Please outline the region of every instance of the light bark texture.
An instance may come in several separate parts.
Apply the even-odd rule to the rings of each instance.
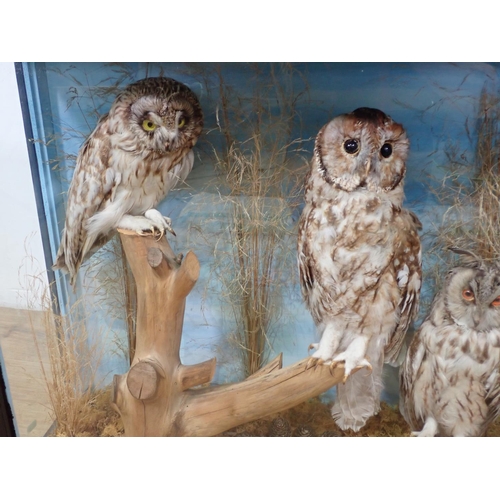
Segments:
[[[342,381],[344,373],[343,366],[338,366],[331,372],[328,366],[322,365],[307,369],[307,358],[283,369],[281,354],[260,370],[242,382],[217,386],[209,384],[214,376],[216,365],[215,358],[193,365],[182,365],[179,354],[186,298],[198,280],[200,265],[194,253],[189,252],[179,265],[180,257],[175,256],[165,237],[157,241],[153,236],[144,237],[120,231],[121,240],[137,286],[136,350],[128,374],[114,376],[112,404],[122,417],[126,436],[212,436],[236,426],[294,406],[323,392]]]

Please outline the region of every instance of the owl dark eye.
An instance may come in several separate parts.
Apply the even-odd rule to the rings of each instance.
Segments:
[[[494,299],[492,303],[490,304],[495,307],[499,307],[500,305],[500,297],[496,297],[498,298]]]
[[[391,144],[387,143],[385,143],[382,147],[380,151],[381,155],[385,158],[389,158],[391,156],[392,152],[392,148]]]
[[[462,292],[462,297],[467,301],[473,301],[474,299],[474,293],[469,289],[464,289]]]
[[[344,142],[344,149],[347,153],[352,154],[356,153],[357,152],[359,148],[359,144],[357,140],[353,139],[349,139]]]

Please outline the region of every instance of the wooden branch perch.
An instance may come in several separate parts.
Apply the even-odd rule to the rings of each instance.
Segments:
[[[198,387],[211,381],[215,373],[216,358],[191,366],[182,365],[179,354],[186,298],[199,277],[199,261],[191,251],[180,264],[180,258],[175,256],[165,237],[158,241],[152,236],[144,237],[120,231],[121,240],[137,286],[137,319],[135,355],[127,375],[114,375],[112,405],[121,414],[126,436],[213,436],[233,427],[294,406],[325,391],[342,380],[344,373],[343,366],[337,367],[332,373],[327,365],[306,369],[308,358],[282,369],[282,354],[243,382],[218,386]]]

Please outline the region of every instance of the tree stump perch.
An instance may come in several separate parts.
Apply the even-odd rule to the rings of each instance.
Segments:
[[[343,366],[339,365],[331,373],[328,366],[321,365],[306,370],[308,358],[282,369],[282,354],[242,382],[217,386],[199,387],[208,384],[215,374],[216,358],[194,365],[182,365],[179,354],[186,298],[199,278],[199,261],[191,250],[181,262],[182,256],[175,256],[165,237],[158,241],[152,236],[145,237],[119,230],[125,254],[136,282],[137,294],[136,349],[128,374],[114,376],[113,383],[112,406],[121,415],[126,436],[212,436],[239,425],[294,406],[323,392],[342,381],[344,373]]]

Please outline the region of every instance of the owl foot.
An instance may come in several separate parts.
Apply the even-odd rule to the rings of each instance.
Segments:
[[[313,356],[311,356],[308,361],[307,365],[306,366],[306,370],[315,367],[322,365],[326,363],[326,361],[319,357]],[[336,367],[339,363],[340,362],[333,362],[333,361],[329,363],[329,366],[330,372],[333,376],[333,372]],[[308,347],[308,353],[311,349],[315,349],[318,350],[319,348],[319,344],[317,343],[311,343]]]
[[[310,357],[306,366],[306,370],[307,370],[313,367],[317,366],[323,362],[319,363],[320,359],[314,357]],[[315,343],[311,343],[308,347],[308,354],[311,349],[318,349],[319,344]]]
[[[351,355],[350,356],[348,350],[334,357],[330,366],[332,371],[340,362],[344,362],[344,375],[343,382],[344,384],[354,369],[360,369],[366,367],[371,373],[373,370],[372,366],[368,360],[364,357],[361,359]]]
[[[118,228],[132,231],[142,236],[148,236],[152,235],[159,239],[163,237],[166,231],[171,232],[175,237],[175,232],[172,230],[171,221],[168,217],[163,217],[157,210],[148,210],[145,214],[145,216],[135,216],[127,214],[123,216],[117,226]]]
[[[333,376],[335,368],[341,363],[343,362],[341,361],[333,361],[332,359],[332,361],[329,365],[330,372],[332,376]],[[345,382],[345,377],[343,381]]]
[[[324,360],[320,359],[322,358],[310,357],[306,366],[306,370],[307,370],[313,367],[320,366],[320,365],[324,364]]]
[[[306,366],[306,370],[311,369],[309,368],[320,366],[327,363],[323,359],[314,357],[310,357]],[[340,364],[344,362],[342,361],[332,361],[328,363],[328,364],[331,375],[333,376],[335,368]]]
[[[171,219],[168,217],[162,215],[158,210],[154,209],[150,209],[145,212],[144,216],[153,222],[153,227],[160,233],[159,240],[164,237],[165,231],[168,231],[175,236],[177,236],[173,229],[171,223]],[[156,235],[156,231],[154,234]]]
[[[438,430],[438,426],[436,421],[433,417],[428,417],[425,422],[425,424],[421,431],[413,431],[411,434],[412,437],[432,437],[436,436]]]

